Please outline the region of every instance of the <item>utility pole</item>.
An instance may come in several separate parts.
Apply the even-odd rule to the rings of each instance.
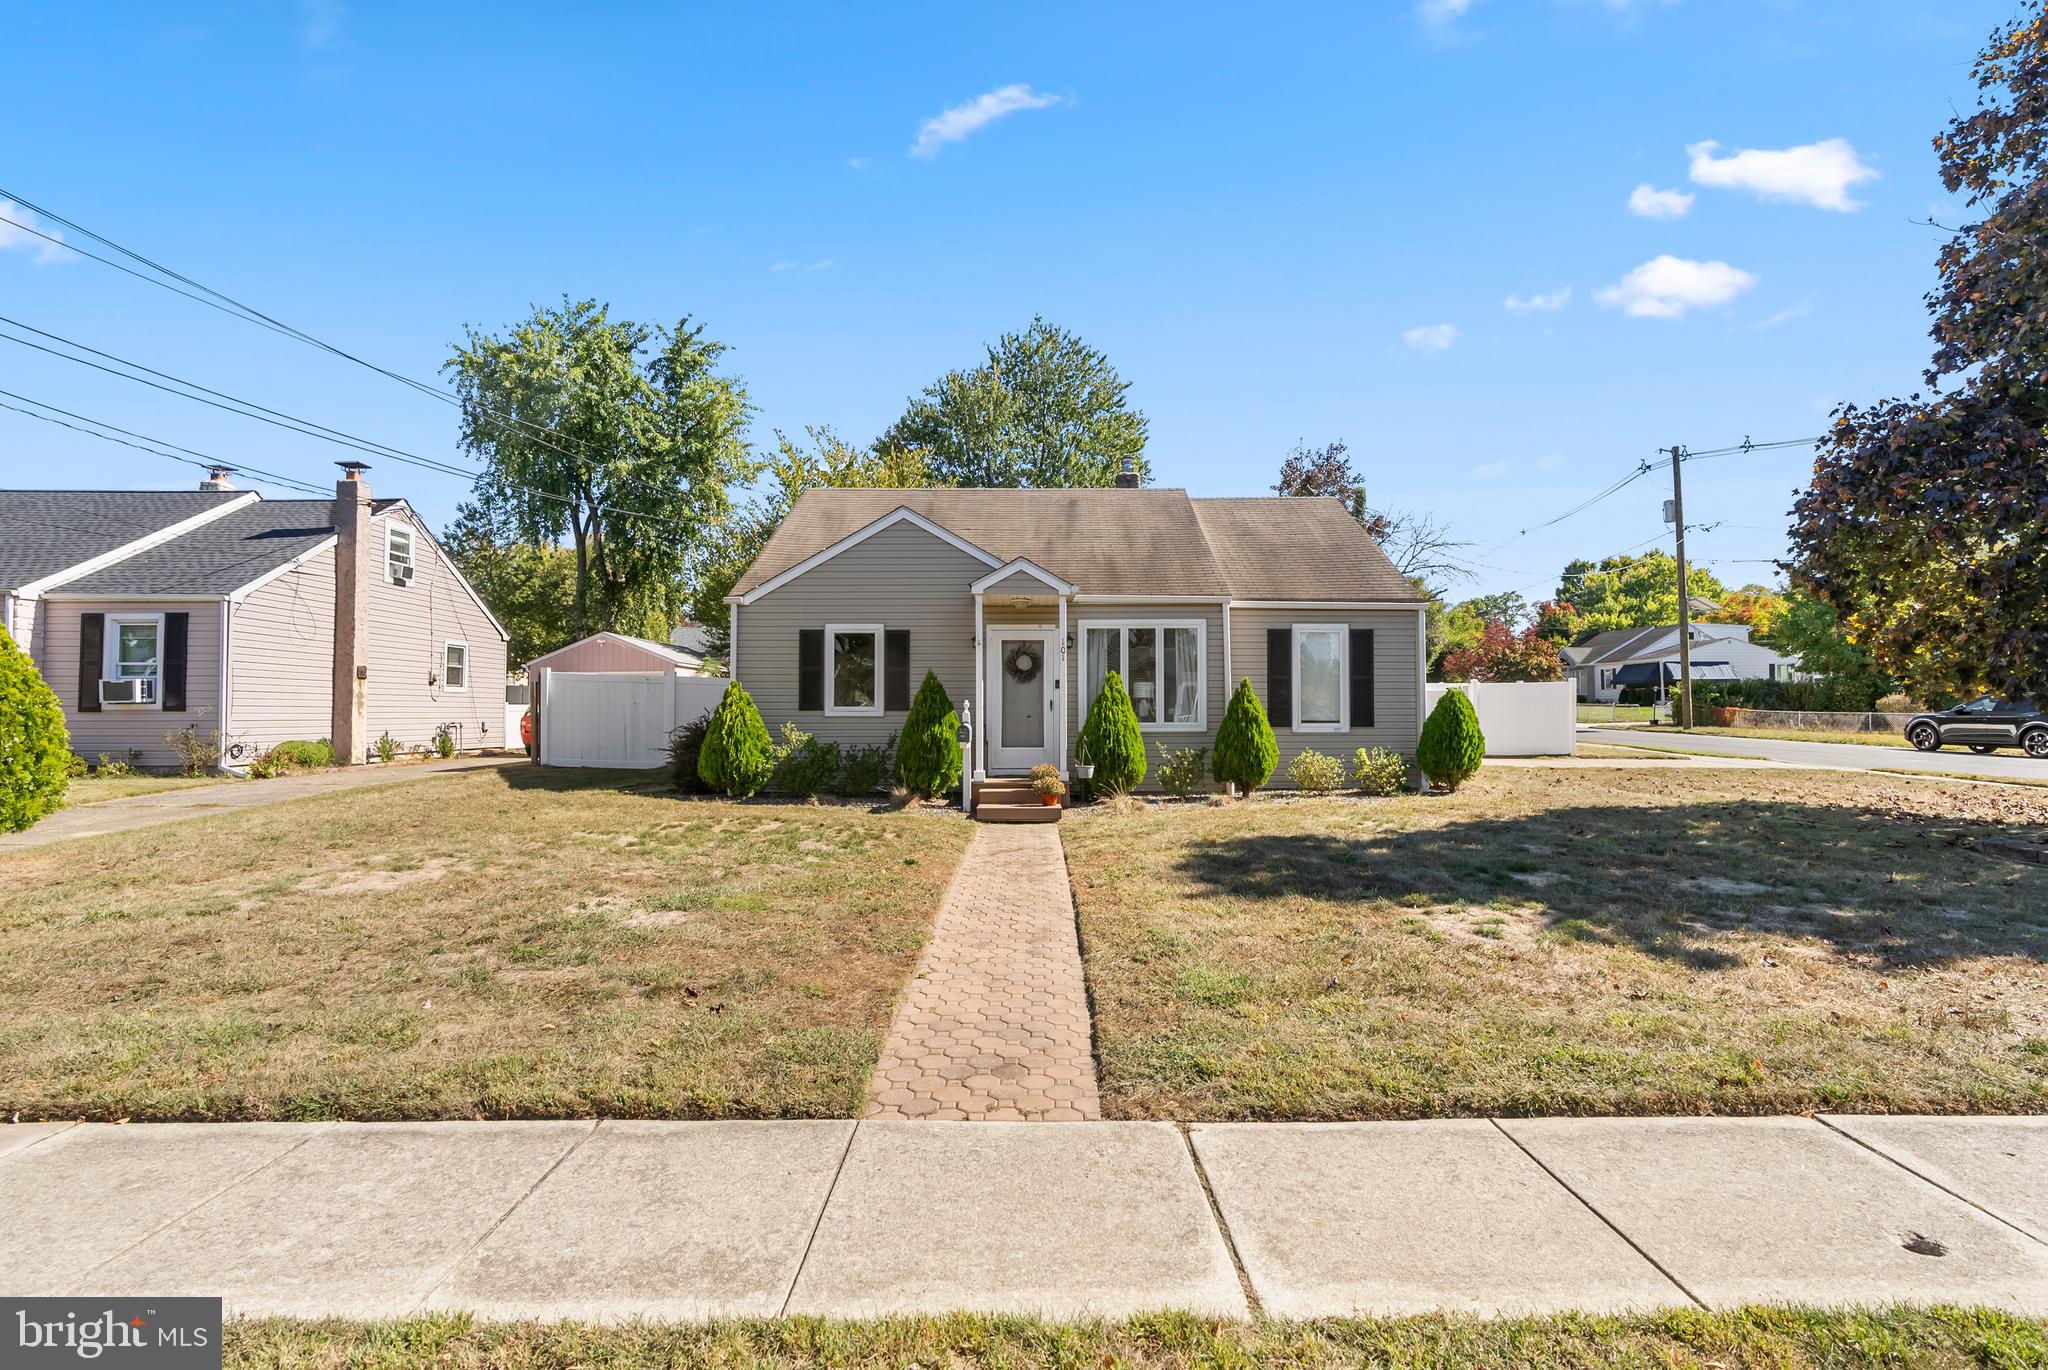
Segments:
[[[1693,725],[1693,699],[1691,690],[1690,599],[1685,544],[1686,525],[1683,504],[1681,466],[1683,449],[1675,444],[1670,450],[1673,491],[1673,512],[1676,531],[1676,567],[1678,583],[1678,605],[1680,669],[1680,691],[1676,714],[1679,728],[1690,730]]]

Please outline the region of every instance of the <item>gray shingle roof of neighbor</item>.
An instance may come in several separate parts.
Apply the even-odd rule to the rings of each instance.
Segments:
[[[1395,571],[1375,543],[1336,501],[1299,499],[1193,500],[1181,489],[855,489],[814,489],[802,495],[732,592],[740,596],[893,512],[905,507],[1004,562],[1024,558],[1091,594],[1422,602],[1420,594]]]
[[[182,535],[56,588],[55,593],[70,595],[224,595],[238,590],[335,536],[334,500],[263,500],[232,511]]]
[[[247,497],[247,491],[130,491],[0,490],[0,589],[11,590],[82,563],[229,501]]]

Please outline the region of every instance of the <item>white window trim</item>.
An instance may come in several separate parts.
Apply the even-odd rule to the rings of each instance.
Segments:
[[[1139,722],[1141,733],[1198,733],[1207,731],[1207,703],[1209,695],[1209,661],[1207,650],[1207,619],[1119,618],[1115,619],[1082,619],[1077,624],[1076,654],[1080,673],[1087,670],[1087,633],[1091,630],[1155,629],[1161,631],[1155,647],[1155,660],[1163,680],[1164,629],[1192,629],[1196,634],[1201,673],[1195,721],[1189,722]],[[1094,681],[1083,678],[1081,694],[1082,717],[1093,702]],[[1127,667],[1120,672],[1129,688],[1130,678]],[[1119,662],[1124,659],[1120,648]]]
[[[1291,627],[1292,732],[1350,732],[1350,669],[1349,654],[1351,625],[1346,623],[1295,623]],[[1301,640],[1303,633],[1327,633],[1335,633],[1338,643],[1339,699],[1338,716],[1335,722],[1304,722],[1302,718]]]
[[[825,625],[824,678],[824,712],[829,716],[869,717],[881,716],[885,712],[884,679],[885,637],[883,624],[829,624]],[[843,633],[871,633],[874,639],[874,705],[865,707],[838,706],[835,701],[837,635]]]
[[[464,639],[445,639],[443,645],[442,682],[443,693],[468,693],[469,668],[471,661],[469,644]],[[448,654],[450,648],[460,648],[463,655],[462,672],[464,683],[458,686],[449,684],[449,669]]]
[[[101,680],[106,681],[149,678],[155,681],[155,697],[152,701],[129,703],[102,701],[102,709],[137,710],[161,710],[163,691],[163,664],[165,617],[162,613],[128,612],[107,612],[103,618]],[[123,677],[118,674],[120,625],[154,624],[157,644],[156,672],[150,677]]]
[[[406,540],[405,562],[413,571],[415,580],[418,575],[419,565],[416,553],[418,541],[413,529],[396,519],[388,520],[385,527],[385,551],[383,571],[386,584],[397,584],[396,578],[392,575],[393,543],[396,537],[402,536]]]

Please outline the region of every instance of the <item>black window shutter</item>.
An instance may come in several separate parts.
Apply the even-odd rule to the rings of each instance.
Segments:
[[[1370,728],[1374,726],[1374,693],[1375,685],[1374,630],[1353,628],[1349,633],[1350,726],[1354,728]]]
[[[798,695],[797,706],[799,711],[821,711],[824,707],[824,633],[822,629],[801,629],[798,635]]]
[[[165,711],[182,711],[186,709],[189,614],[184,612],[165,614],[160,686],[161,708]]]
[[[910,683],[910,632],[906,630],[885,630],[884,697],[884,712],[907,712],[911,704]]]
[[[1275,728],[1292,728],[1292,679],[1293,635],[1291,627],[1267,629],[1267,711],[1269,719]]]
[[[82,613],[79,640],[77,708],[79,712],[102,712],[99,689],[103,666],[104,648],[104,615],[100,613]]]

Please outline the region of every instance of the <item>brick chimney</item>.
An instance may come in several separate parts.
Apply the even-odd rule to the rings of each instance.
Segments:
[[[1125,456],[1121,469],[1114,479],[1115,489],[1135,489],[1140,487],[1140,478],[1136,468],[1134,458]]]
[[[206,479],[201,482],[199,488],[203,491],[231,491],[235,488],[229,478],[234,472],[235,468],[223,465],[210,468]]]
[[[338,538],[335,555],[335,619],[333,657],[331,738],[338,765],[360,764],[366,757],[367,623],[370,575],[374,570],[370,486],[363,476],[369,468],[361,462],[337,462],[345,474],[337,481],[334,517]]]

